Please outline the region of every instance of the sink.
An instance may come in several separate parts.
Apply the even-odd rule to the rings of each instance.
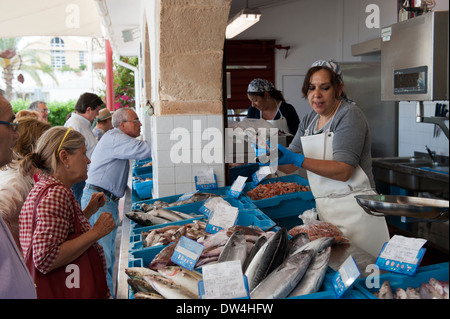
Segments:
[[[406,167],[415,168],[432,172],[444,174],[449,174],[449,166],[447,165],[441,165],[434,163],[430,163],[432,162],[424,163],[419,162],[415,163],[405,163],[399,164]]]
[[[393,185],[416,192],[444,192],[448,194],[448,187],[449,183],[448,179],[449,173],[449,169],[448,164],[436,165],[427,157],[386,157],[384,158],[373,158],[373,171],[375,179],[388,184]]]

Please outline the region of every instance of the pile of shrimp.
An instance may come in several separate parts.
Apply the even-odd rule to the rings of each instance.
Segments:
[[[276,183],[261,184],[252,190],[246,193],[253,200],[260,200],[270,198],[277,195],[295,192],[304,191],[310,191],[310,187],[301,185],[291,182],[274,182]]]

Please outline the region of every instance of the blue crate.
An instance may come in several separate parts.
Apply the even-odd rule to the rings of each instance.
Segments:
[[[144,181],[134,180],[132,182],[133,188],[136,192],[136,193],[141,200],[151,198],[152,196],[153,184],[153,180]],[[153,178],[153,174],[149,173],[150,174],[145,174],[138,176],[145,180],[147,178]]]
[[[325,291],[322,291],[307,295],[289,298],[287,299],[337,299],[334,291],[330,291],[329,290]],[[340,299],[367,299],[367,297],[363,294],[357,290],[351,288],[345,292],[341,297]]]
[[[249,163],[245,164],[229,168],[229,172],[230,184],[232,184],[237,178],[239,176],[247,177],[248,179],[246,180],[250,181],[254,173],[259,170],[260,166],[258,163]]]
[[[276,225],[274,221],[267,217],[264,213],[257,209],[240,209],[239,212],[236,223],[237,225],[248,226],[254,226],[264,230],[270,229]],[[191,223],[195,220],[201,220],[203,217],[199,217],[190,219],[158,225],[150,226],[132,227],[130,230],[130,242],[129,251],[151,248],[153,247],[148,247],[144,248],[143,245],[141,232],[148,232],[154,229],[162,228],[167,226],[174,225],[183,225],[189,223]],[[181,206],[177,210],[186,213]],[[230,199],[231,201],[234,199]],[[136,223],[133,224],[137,225]]]
[[[379,276],[379,283],[380,287],[376,288],[368,288],[366,284],[366,278],[357,279],[354,285],[355,289],[359,291],[369,299],[378,299],[372,294],[378,291],[384,281],[388,280],[391,286],[393,293],[395,294],[397,288],[401,288],[405,290],[409,287],[418,288],[423,283],[427,283],[432,278],[444,281],[449,281],[449,262],[419,268],[414,276],[395,273],[385,273]],[[368,279],[372,284],[374,279]]]
[[[259,200],[253,200],[245,194],[255,188],[253,182],[248,182],[244,188],[243,192],[248,202],[253,204],[266,214],[270,218],[275,221],[288,217],[293,217],[299,220],[297,226],[303,222],[296,217],[305,211],[316,207],[314,197],[311,191],[305,192],[297,192],[278,195],[270,198]],[[288,175],[262,181],[261,184],[275,183],[279,181],[284,182],[293,182],[304,186],[309,185],[307,180],[298,175]]]
[[[230,188],[228,185],[227,187],[223,187],[213,190],[198,191],[201,193],[211,193],[216,194],[222,196],[231,203],[230,200],[233,199],[238,205],[232,205],[241,209],[253,209],[257,207],[243,197],[238,198],[240,199],[235,199],[228,195],[227,193]],[[170,204],[175,202],[184,194],[178,194],[176,195],[168,196],[154,199],[139,201],[132,203],[132,209],[141,209],[141,204],[152,204],[157,201],[162,201],[166,202]],[[168,209],[172,209],[178,207],[189,207],[193,211],[197,212],[200,207],[204,204],[204,201],[197,202],[181,205],[169,207]]]
[[[138,176],[140,175],[152,173],[152,166],[142,166],[151,162],[152,162],[152,159],[150,157],[149,159],[141,160],[137,160],[133,162],[132,166],[133,176]]]

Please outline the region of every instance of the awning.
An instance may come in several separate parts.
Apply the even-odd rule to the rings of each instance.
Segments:
[[[99,14],[94,0],[45,0],[41,1],[31,0],[18,0],[12,1],[0,0],[0,38],[5,38],[31,36],[79,36],[102,37],[101,23]]]

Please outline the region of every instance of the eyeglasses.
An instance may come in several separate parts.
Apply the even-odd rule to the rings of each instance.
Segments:
[[[140,124],[141,123],[139,119],[137,119],[135,120],[129,121],[127,120],[121,122],[132,122],[136,124]]]
[[[0,124],[7,125],[12,128],[13,131],[18,131],[18,123],[7,122],[5,121],[0,121]]]
[[[41,109],[43,110],[39,110],[39,112],[44,113],[49,113],[49,109]]]

